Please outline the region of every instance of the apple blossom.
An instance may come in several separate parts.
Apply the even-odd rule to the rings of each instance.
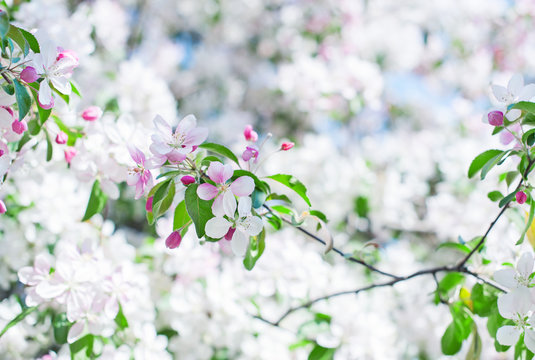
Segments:
[[[525,288],[521,288],[515,290],[510,293],[502,295],[498,299],[498,309],[500,313],[504,318],[513,320],[514,325],[505,325],[500,327],[496,334],[496,339],[500,344],[510,346],[515,345],[522,333],[524,333],[524,342],[528,349],[533,352],[535,351],[535,331],[533,327],[535,324],[535,316],[528,317],[528,313],[530,312],[531,298],[529,291]]]
[[[151,136],[152,142],[150,149],[155,156],[155,161],[161,165],[167,160],[172,163],[178,163],[184,160],[188,154],[196,149],[198,145],[204,142],[208,135],[208,129],[200,127],[196,127],[196,118],[192,115],[188,115],[181,120],[177,126],[174,132],[171,127],[162,117],[158,115],[153,122],[157,132]]]
[[[83,111],[81,117],[86,121],[90,121],[88,122],[99,120],[103,113],[99,106],[90,106]]]
[[[26,297],[25,301],[27,306],[34,306],[42,303],[46,300],[36,293],[36,289],[42,281],[49,281],[51,276],[50,273],[51,265],[49,259],[49,257],[44,254],[38,254],[35,259],[33,267],[23,267],[18,272],[19,281],[28,286],[26,292]]]
[[[252,157],[253,158],[255,163],[257,162],[259,154],[259,152],[256,146],[247,146],[245,151],[244,151],[242,155],[242,159],[245,161],[249,161]]]
[[[19,135],[25,132],[28,128],[28,127],[25,121],[20,121],[17,119],[15,119],[12,124],[12,130]]]
[[[131,157],[137,165],[128,168],[127,181],[128,185],[132,186],[136,186],[136,193],[135,198],[138,199],[142,197],[146,190],[152,186],[153,181],[151,172],[146,167],[146,159],[144,153],[134,146],[129,145],[128,148]]]
[[[534,262],[533,254],[530,252],[525,252],[520,258],[517,263],[516,269],[507,268],[505,269],[499,270],[494,273],[494,279],[499,283],[507,288],[512,289],[522,287],[531,287],[535,282],[530,276],[533,272]]]
[[[508,82],[507,88],[499,85],[492,85],[492,91],[497,100],[507,106],[516,102],[523,101],[528,101],[535,96],[535,84],[530,84],[525,87],[523,77],[519,74],[514,74]],[[517,119],[521,115],[521,111],[517,109],[513,109],[506,112],[506,116],[508,120],[513,121]]]
[[[247,125],[245,128],[243,133],[246,140],[252,142],[256,142],[258,139],[258,135],[256,131],[254,131],[252,125]]]
[[[68,135],[65,132],[61,131],[56,135],[55,141],[56,143],[61,145],[66,143],[68,139]]]
[[[77,152],[75,148],[73,147],[67,147],[64,151],[64,156],[67,163],[70,164],[73,158],[76,156]]]
[[[238,215],[235,220],[233,216],[228,220],[221,216],[217,216],[207,221],[205,230],[207,235],[213,238],[218,239],[225,237],[225,239],[231,238],[231,246],[235,255],[240,256],[244,256],[248,245],[248,240],[250,236],[256,236],[262,231],[263,225],[261,218],[252,214],[251,212],[252,202],[250,197],[240,197],[238,205]]]
[[[208,183],[201,184],[197,189],[198,197],[204,200],[209,200],[214,199],[212,206],[212,211],[215,216],[221,216],[226,215],[233,218],[237,206],[235,196],[241,197],[248,196],[254,191],[254,180],[248,176],[242,176],[230,183],[228,183],[234,172],[230,164],[223,164],[219,162],[211,162],[207,172],[209,178],[216,183],[216,186]]]

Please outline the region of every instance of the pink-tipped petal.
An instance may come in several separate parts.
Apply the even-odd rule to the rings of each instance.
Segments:
[[[0,214],[2,214],[6,213],[7,209],[6,205],[5,204],[1,199],[0,201]]]
[[[144,153],[136,147],[132,145],[128,145],[128,149],[132,159],[138,164],[144,165],[146,159]]]
[[[102,116],[103,112],[98,106],[91,106],[87,108],[82,112],[82,117],[85,121],[89,121],[90,122],[98,120]]]
[[[232,167],[229,163],[224,165],[219,162],[211,162],[209,167],[207,171],[207,174],[211,180],[219,184],[223,184],[232,177],[233,171]]]
[[[254,181],[251,177],[247,176],[242,176],[238,178],[231,184],[230,188],[233,194],[239,197],[248,196],[254,191],[254,187],[255,187]]]
[[[197,195],[203,200],[210,200],[217,196],[218,192],[218,189],[214,186],[208,183],[205,183],[200,185],[197,189]]]
[[[154,125],[158,131],[164,134],[170,134],[172,133],[172,129],[170,125],[159,115],[157,115],[154,119],[153,121]]]
[[[194,128],[188,132],[184,142],[185,145],[188,145],[193,146],[198,145],[202,143],[207,139],[208,135],[209,132],[207,128]]]

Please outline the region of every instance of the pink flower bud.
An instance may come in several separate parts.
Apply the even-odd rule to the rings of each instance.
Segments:
[[[282,143],[282,144],[280,149],[284,151],[287,151],[294,147],[294,143],[292,142],[286,142]]]
[[[66,162],[70,165],[71,161],[77,153],[76,149],[73,147],[68,147],[64,150],[64,154]]]
[[[46,110],[49,109],[53,108],[55,103],[54,101],[54,97],[52,97],[51,100],[50,104],[42,104],[38,99],[38,103],[41,108]]]
[[[252,125],[247,125],[245,128],[243,133],[245,138],[247,141],[256,142],[258,139],[258,135],[253,129]]]
[[[0,214],[4,214],[7,210],[7,208],[5,204],[1,199],[0,202]]]
[[[245,161],[249,161],[252,158],[254,158],[256,163],[259,154],[258,149],[255,148],[257,147],[253,147],[247,146],[245,151],[244,151],[242,155],[242,159]]]
[[[490,125],[497,126],[502,126],[504,122],[504,117],[503,112],[499,111],[492,111],[488,113],[488,120]]]
[[[188,185],[196,182],[195,178],[193,176],[185,175],[187,176],[183,176],[180,180],[184,186],[186,186]]]
[[[236,228],[232,228],[232,226],[225,235],[224,238],[229,241],[232,240],[233,235],[236,230]]]
[[[4,154],[6,152],[2,149],[0,149],[0,156],[1,158]]]
[[[57,135],[55,141],[58,144],[64,144],[66,143],[68,139],[68,135],[62,131],[60,131]]]
[[[39,76],[34,68],[30,66],[25,67],[20,74],[20,79],[27,83],[32,83],[39,79],[40,76]]]
[[[148,197],[147,199],[145,208],[147,212],[152,212],[153,210],[153,201],[154,197],[152,196]]]
[[[177,230],[175,231],[173,231],[167,238],[165,242],[167,248],[171,249],[175,249],[176,248],[180,245],[182,238],[179,231]]]
[[[524,204],[526,202],[527,198],[526,192],[520,191],[516,193],[515,198],[516,196],[516,201],[520,204]]]
[[[13,117],[14,117],[14,113],[12,109],[10,108],[12,107],[6,106],[0,106],[0,107],[4,109]]]
[[[25,132],[28,128],[26,122],[22,121],[20,121],[17,119],[15,119],[12,124],[12,130],[19,135]]]
[[[103,113],[101,109],[97,106],[91,106],[87,108],[82,112],[82,118],[87,121],[95,121],[99,119],[102,115]]]

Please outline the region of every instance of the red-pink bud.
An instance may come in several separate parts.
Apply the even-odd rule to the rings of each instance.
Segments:
[[[282,143],[282,144],[280,149],[284,151],[287,151],[294,147],[294,143],[292,142],[286,142]]]
[[[28,128],[26,122],[22,121],[20,121],[17,119],[15,119],[12,124],[12,130],[19,135],[25,132]]]
[[[527,198],[526,192],[520,191],[516,193],[515,198],[516,196],[516,201],[520,204],[524,204],[526,202]]]
[[[180,180],[184,186],[186,186],[188,185],[196,182],[195,178],[193,176],[185,175]]]
[[[236,230],[236,228],[232,228],[232,226],[225,235],[224,238],[229,241],[233,239],[232,238]]]
[[[0,156],[1,158],[4,154],[6,152],[2,149],[0,149]]]
[[[153,208],[153,201],[154,197],[152,196],[148,197],[147,199],[145,208],[147,212],[152,212]]]
[[[492,111],[488,113],[488,120],[490,125],[497,126],[502,126],[504,122],[504,117],[503,112],[499,111]]]
[[[0,202],[0,214],[4,214],[7,210],[7,208],[5,204],[1,199]]]
[[[247,141],[256,142],[258,139],[258,135],[253,129],[252,125],[247,125],[245,128],[243,133],[245,138]]]
[[[175,231],[173,231],[167,238],[165,242],[167,248],[171,249],[175,249],[176,248],[180,245],[182,238],[179,231],[177,230]]]
[[[25,67],[20,74],[20,79],[27,83],[32,83],[39,79],[39,75],[33,67],[29,66]]]
[[[99,119],[102,115],[102,110],[97,106],[91,106],[87,108],[82,112],[82,118],[87,121],[95,121]]]
[[[68,135],[62,131],[60,131],[57,135],[55,141],[58,144],[64,144],[66,143],[68,139]]]
[[[73,147],[68,147],[64,150],[64,154],[66,162],[70,165],[71,161],[77,153],[76,149]]]

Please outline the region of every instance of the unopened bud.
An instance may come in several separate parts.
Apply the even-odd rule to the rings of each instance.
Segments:
[[[190,184],[195,183],[196,181],[194,177],[189,175],[184,175],[180,180],[184,186],[186,186]]]
[[[82,118],[87,121],[95,121],[99,119],[102,115],[102,110],[97,106],[91,106],[87,108],[82,112]]]
[[[65,132],[61,131],[57,134],[55,141],[58,144],[64,144],[66,143],[68,139],[68,135]]]
[[[39,76],[34,68],[30,66],[25,67],[20,74],[20,79],[27,83],[32,83],[39,79],[40,76]]]
[[[77,153],[76,149],[73,147],[67,147],[64,151],[65,159],[68,164],[72,163],[71,162],[71,161]]]
[[[527,200],[527,196],[525,192],[521,191],[520,191],[516,193],[515,198],[516,196],[516,201],[520,204],[524,204]]]
[[[172,249],[176,248],[180,245],[182,238],[179,231],[177,230],[175,231],[173,231],[167,238],[165,242],[167,248]]]
[[[287,151],[294,147],[294,143],[292,142],[286,142],[282,143],[282,144],[280,149],[284,151]]]
[[[5,204],[1,199],[0,202],[0,214],[4,214],[7,210],[7,208]]]
[[[22,121],[20,121],[17,119],[15,119],[12,124],[12,130],[19,135],[25,132],[28,128],[26,122]]]
[[[497,126],[502,126],[504,122],[504,117],[503,112],[499,111],[492,111],[488,113],[488,120],[490,125]]]
[[[247,141],[256,142],[258,139],[258,135],[253,129],[252,125],[247,125],[245,128],[243,133],[245,138]]]

